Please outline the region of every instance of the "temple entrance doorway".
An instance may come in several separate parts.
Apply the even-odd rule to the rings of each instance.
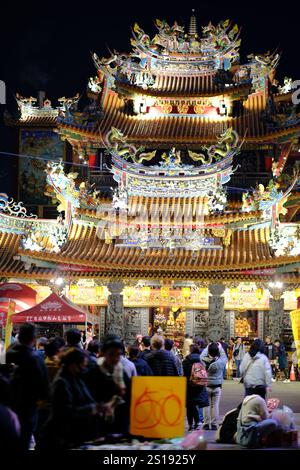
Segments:
[[[243,338],[246,343],[248,343],[252,340],[259,336],[258,317],[258,310],[246,310],[244,311],[236,311],[235,313],[234,332],[234,336],[237,337],[239,336]]]
[[[164,307],[150,308],[149,317],[149,333],[150,335],[154,333],[162,334],[166,338],[168,338],[178,342],[180,347],[182,346],[186,329],[186,312],[184,308],[179,306],[173,306],[171,307]]]

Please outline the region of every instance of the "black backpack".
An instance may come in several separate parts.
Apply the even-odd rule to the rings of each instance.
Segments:
[[[237,431],[237,421],[238,417],[242,404],[242,402],[239,406],[234,409],[231,410],[225,414],[223,421],[217,432],[216,439],[217,442],[224,443],[234,443],[233,439],[234,435]]]

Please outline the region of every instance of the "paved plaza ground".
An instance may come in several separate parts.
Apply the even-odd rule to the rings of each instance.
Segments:
[[[300,447],[300,382],[292,382],[287,384],[280,382],[274,382],[272,386],[272,390],[267,397],[280,398],[280,406],[285,405],[289,406],[295,412],[295,423],[299,433],[298,444]],[[244,389],[243,385],[233,381],[234,380],[227,380],[224,382],[220,406],[220,414],[222,416],[228,411],[238,405],[242,400],[244,393]],[[207,441],[207,448],[210,450],[241,450],[240,446],[234,445],[219,444],[215,442],[215,431],[204,431],[205,437]]]

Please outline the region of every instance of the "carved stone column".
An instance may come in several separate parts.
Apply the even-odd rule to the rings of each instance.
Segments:
[[[277,339],[281,339],[283,333],[284,325],[284,300],[282,297],[283,291],[278,289],[269,289],[271,296],[269,302],[269,307],[268,320],[265,325],[266,329],[265,334],[271,337],[272,341]]]
[[[215,341],[219,340],[222,336],[226,337],[226,318],[224,308],[224,298],[222,295],[225,290],[225,286],[218,284],[209,285],[209,291],[211,295],[209,297],[209,305],[208,332],[208,339]]]
[[[115,334],[123,338],[124,336],[124,311],[122,289],[123,291],[124,286],[122,282],[110,282],[107,286],[110,292],[108,298],[108,302],[106,322],[106,334]]]

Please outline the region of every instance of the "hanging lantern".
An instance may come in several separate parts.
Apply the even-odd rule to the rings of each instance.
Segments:
[[[182,297],[186,299],[190,298],[191,294],[191,289],[188,287],[184,287],[181,289]]]
[[[95,290],[96,297],[100,297],[100,298],[104,297],[104,286],[97,286],[96,285]]]
[[[238,296],[239,292],[237,287],[233,287],[231,288],[230,289],[230,295],[232,300],[237,300],[238,298]]]
[[[125,287],[124,291],[124,295],[128,298],[132,297],[134,294],[134,288],[130,286],[126,286],[128,287]]]
[[[172,307],[171,308],[171,309],[173,313],[177,312],[178,308],[179,307],[174,306]]]
[[[151,288],[148,286],[143,286],[142,289],[142,296],[145,298],[149,299],[151,294]]]
[[[259,301],[260,300],[263,298],[264,294],[264,290],[261,288],[257,288],[255,292],[256,297]]]
[[[295,291],[295,295],[297,300],[300,296],[300,288],[296,288]]]
[[[78,285],[72,285],[71,284],[70,289],[69,291],[71,296],[76,296],[78,292]]]
[[[169,297],[170,291],[169,287],[167,286],[162,286],[160,290],[161,297],[165,298]]]
[[[207,289],[206,287],[203,287],[199,288],[199,297],[202,298],[206,298],[207,296]]]

